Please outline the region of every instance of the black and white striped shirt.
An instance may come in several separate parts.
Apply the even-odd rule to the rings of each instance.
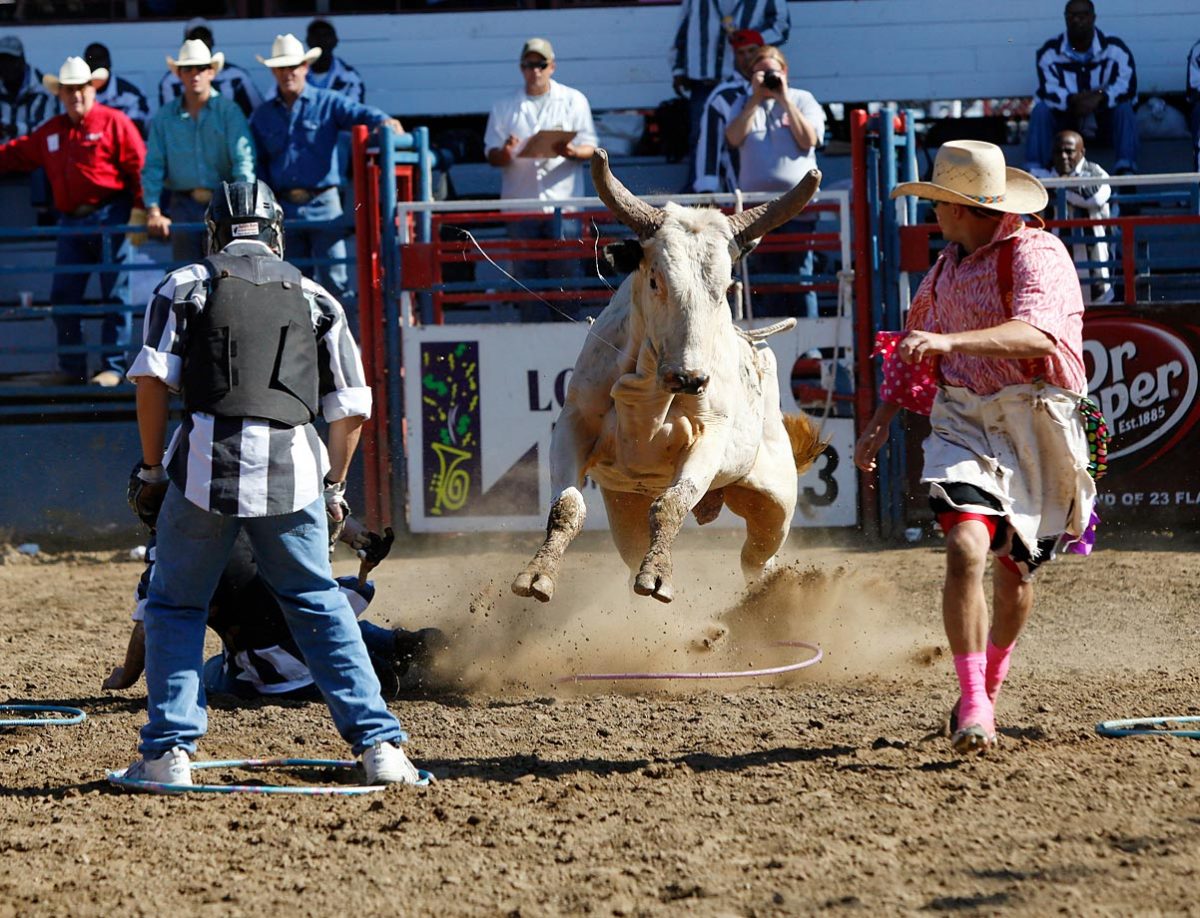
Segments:
[[[1066,110],[1068,96],[1093,90],[1104,90],[1109,108],[1135,100],[1137,93],[1136,69],[1132,53],[1122,40],[1105,34],[1096,28],[1092,46],[1085,52],[1077,52],[1072,49],[1065,32],[1049,40],[1037,52],[1038,87],[1036,97],[1054,110]]]
[[[307,506],[321,496],[329,462],[325,447],[311,423],[292,428],[277,422],[255,418],[224,418],[201,412],[188,413],[170,441],[164,460],[169,478],[193,504],[206,511],[242,518],[287,514]],[[210,287],[208,267],[199,262],[173,271],[161,282],[150,301],[145,318],[143,346],[127,376],[132,380],[145,376],[161,379],[174,392],[180,388],[189,326],[204,308]],[[370,417],[372,391],[366,383],[359,350],[348,327],[342,306],[320,285],[305,277],[301,287],[308,301],[317,338],[322,416],[329,422],[352,416]],[[223,250],[229,255],[270,253],[266,244],[255,241],[235,241]]]
[[[4,84],[0,81],[0,143],[27,135],[49,118],[61,112],[61,107],[57,96],[48,92],[41,83],[42,73],[31,66],[26,65],[23,81],[15,93],[9,94]]]
[[[111,75],[103,90],[97,92],[96,101],[107,106],[121,111],[137,126],[140,133],[145,137],[150,116],[148,100],[139,87],[122,77]]]
[[[738,149],[729,147],[725,139],[725,129],[739,111],[749,86],[747,81],[736,71],[715,88],[709,96],[702,113],[695,157],[697,174],[692,188],[696,193],[715,192],[731,192],[737,189],[738,161]]]
[[[310,68],[306,78],[307,84],[337,92],[360,104],[365,104],[365,85],[359,72],[340,58],[335,56],[329,69],[322,74]]]
[[[213,87],[223,96],[232,100],[240,107],[247,118],[263,101],[263,97],[247,71],[237,65],[226,63],[213,79]],[[158,100],[160,107],[173,99],[182,95],[182,83],[174,73],[168,71],[159,83]]]
[[[782,46],[787,40],[790,29],[790,16],[786,0],[683,0],[672,51],[672,73],[676,76],[682,75],[694,80],[717,81],[734,72],[734,56],[728,38],[733,31],[749,29],[761,32],[765,45]]]

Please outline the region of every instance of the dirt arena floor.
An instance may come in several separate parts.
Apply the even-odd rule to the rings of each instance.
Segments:
[[[1037,609],[999,706],[1002,746],[984,759],[957,759],[940,730],[956,692],[939,622],[941,555],[936,541],[894,551],[790,544],[787,567],[767,589],[746,597],[741,589],[732,534],[686,533],[676,557],[677,602],[668,606],[632,596],[614,550],[590,533],[568,556],[565,575],[548,607],[513,598],[506,587],[537,539],[506,546],[464,538],[422,545],[418,556],[390,559],[375,573],[380,593],[368,616],[395,625],[439,624],[455,636],[454,692],[401,698],[391,704],[411,734],[409,753],[438,783],[355,798],[130,795],[109,789],[103,772],[133,761],[145,687],[109,695],[99,684],[124,651],[131,593],[141,569],[124,551],[21,557],[8,549],[0,569],[0,701],[59,702],[88,710],[82,726],[0,731],[0,915],[220,915],[784,915],[812,913],[1196,914],[1200,872],[1200,741],[1159,737],[1102,739],[1094,723],[1117,717],[1200,714],[1200,554],[1159,541],[1148,550],[1112,549],[1055,563],[1043,572]],[[322,705],[214,702],[200,758],[346,755]],[[769,646],[782,637],[820,642],[827,657],[801,674],[762,681],[555,686],[553,678],[579,671],[722,669],[779,665],[804,653]],[[222,782],[254,775],[216,772]]]

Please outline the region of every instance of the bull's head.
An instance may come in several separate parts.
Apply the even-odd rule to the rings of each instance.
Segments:
[[[819,186],[820,172],[814,169],[791,190],[770,202],[729,217],[711,208],[681,208],[671,203],[661,209],[645,203],[628,191],[610,172],[606,150],[598,149],[591,162],[592,178],[598,194],[617,219],[637,235],[640,252],[627,244],[614,254],[633,275],[633,303],[658,360],[658,379],[663,388],[674,393],[701,394],[708,384],[719,330],[732,322],[726,294],[732,281],[732,265],[765,234],[791,219],[807,205]]]

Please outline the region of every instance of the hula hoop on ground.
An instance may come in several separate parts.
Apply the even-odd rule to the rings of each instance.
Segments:
[[[769,646],[778,647],[797,647],[814,651],[814,656],[802,662],[775,667],[740,671],[718,672],[663,672],[619,673],[583,673],[561,677],[554,680],[554,685],[592,681],[665,680],[694,680],[748,678],[756,678],[796,671],[819,663],[823,658],[823,651],[819,645],[801,641],[776,641]]]
[[[0,719],[0,727],[49,726],[65,726],[79,724],[87,718],[85,712],[78,708],[54,705],[28,704],[0,704],[0,715],[9,712],[49,713],[67,715],[63,717],[44,717],[8,718]]]
[[[1172,716],[1164,717],[1138,718],[1106,721],[1097,724],[1095,729],[1099,735],[1109,737],[1120,737],[1142,735],[1164,736],[1182,738],[1200,739],[1200,729],[1158,729],[1156,725],[1169,725],[1193,723],[1200,723],[1200,716]]]
[[[126,778],[126,768],[107,772],[108,781],[116,786],[162,794],[211,793],[229,794],[234,793],[315,796],[355,796],[383,791],[388,785],[308,786],[271,785],[174,784]],[[353,769],[359,764],[353,760],[340,760],[297,758],[275,758],[271,759],[244,759],[191,762],[191,770],[223,768],[238,768],[251,770],[286,767],[315,767]],[[432,779],[431,773],[420,770],[420,786],[428,785]]]

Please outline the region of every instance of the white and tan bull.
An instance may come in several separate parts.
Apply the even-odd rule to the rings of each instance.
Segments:
[[[618,219],[637,234],[639,244],[627,243],[622,254],[630,273],[592,327],[576,363],[563,409],[554,430],[551,450],[552,502],[544,544],[511,585],[516,594],[550,601],[565,550],[582,528],[587,509],[580,489],[586,476],[600,486],[614,542],[634,575],[634,591],[668,602],[673,598],[671,546],[689,511],[702,523],[715,519],[723,504],[745,520],[747,535],[740,558],[747,579],[758,577],[774,557],[788,533],[797,498],[797,476],[824,448],[806,415],[782,416],[774,355],[759,339],[766,334],[747,334],[734,326],[727,300],[734,261],[762,236],[801,212],[816,191],[821,176],[816,170],[777,200],[729,217],[712,208],[652,207],[634,196],[611,175],[605,150],[597,150],[591,169],[597,193]]]

